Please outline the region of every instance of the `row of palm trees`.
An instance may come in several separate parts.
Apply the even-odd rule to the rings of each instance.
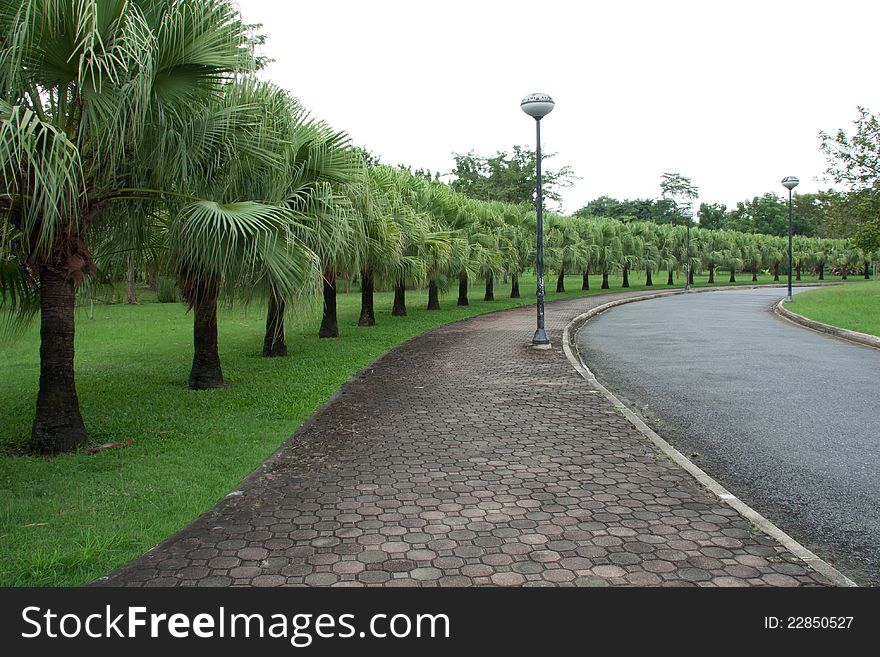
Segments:
[[[0,0],[0,300],[10,322],[40,315],[40,381],[31,445],[34,452],[51,454],[78,449],[88,441],[77,398],[74,369],[74,313],[78,289],[102,274],[139,269],[173,275],[194,316],[194,355],[188,384],[196,390],[224,386],[218,343],[217,307],[224,296],[266,300],[265,356],[285,356],[284,316],[305,297],[323,295],[322,338],[339,336],[336,308],[337,280],[358,278],[361,290],[360,326],[375,324],[374,293],[378,286],[395,289],[393,316],[406,315],[407,288],[427,286],[429,310],[439,309],[440,292],[458,284],[458,305],[468,305],[469,285],[478,280],[485,284],[484,299],[493,300],[496,277],[510,277],[512,297],[519,296],[519,278],[534,260],[535,213],[532,207],[474,200],[452,192],[448,186],[388,166],[372,165],[345,135],[313,117],[288,93],[256,77],[255,40],[230,0]],[[625,286],[632,272],[644,269],[649,286],[656,272],[666,272],[669,285],[686,261],[685,228],[550,215],[547,219],[547,262],[563,289],[565,273],[602,274],[605,288],[610,274],[622,270]],[[754,272],[784,268],[784,245],[776,238],[692,230],[692,268]],[[864,257],[843,241],[798,240],[798,271],[836,267],[853,272]]]
[[[729,273],[729,282],[736,282],[737,273],[748,273],[753,281],[757,281],[759,272],[769,271],[777,282],[788,269],[788,239],[766,235],[691,228],[689,248],[687,227],[643,222],[621,223],[615,220],[573,217],[551,217],[548,222],[546,257],[548,269],[557,274],[557,291],[564,291],[564,274],[583,272],[583,289],[589,289],[589,273],[601,273],[603,277],[602,287],[608,289],[608,273],[620,271],[623,287],[630,287],[630,275],[637,270],[644,271],[644,286],[654,286],[654,274],[667,273],[666,285],[674,285],[674,274],[686,270],[688,251],[691,257],[691,277],[705,271],[708,283],[716,283],[716,272],[723,269]],[[877,255],[863,253],[849,241],[794,236],[792,273],[798,282],[804,273],[813,273],[823,281],[828,270],[845,277],[860,271],[867,277],[870,265]]]

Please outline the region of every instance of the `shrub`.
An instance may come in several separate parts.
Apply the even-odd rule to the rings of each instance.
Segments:
[[[159,278],[157,299],[161,303],[174,303],[179,301],[179,295],[175,279],[170,278]]]

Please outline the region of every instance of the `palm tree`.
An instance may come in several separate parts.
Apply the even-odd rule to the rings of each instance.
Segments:
[[[723,252],[723,265],[727,267],[729,271],[729,283],[736,283],[736,272],[744,267],[744,256],[745,252],[744,241],[744,235],[739,233],[724,233],[726,242]]]
[[[645,286],[649,287],[653,286],[653,274],[660,266],[661,255],[660,250],[659,225],[648,222],[634,222],[628,225],[634,236],[638,237],[640,241],[640,248],[641,262],[645,269]]]
[[[361,311],[357,326],[366,327],[375,326],[374,291],[377,278],[395,278],[400,269],[404,246],[400,224],[393,219],[406,211],[403,207],[403,198],[400,188],[400,178],[410,174],[395,171],[388,167],[377,165],[366,169],[366,175],[363,183],[353,188],[351,198],[355,211],[360,218],[363,248],[360,261],[361,295]]]
[[[715,270],[725,262],[725,250],[727,246],[726,235],[712,231],[705,231],[701,245],[702,249],[700,255],[701,261],[701,265],[708,269],[708,278],[707,283],[711,285],[715,283]]]
[[[324,316],[338,334],[335,312],[335,272],[339,262],[357,255],[357,249],[351,246],[355,241],[350,199],[342,192],[360,180],[364,167],[362,154],[351,148],[348,136],[313,118],[290,95],[284,94],[276,98],[280,106],[278,116],[288,119],[282,132],[284,136],[286,169],[282,183],[287,208],[298,218],[303,227],[297,234],[299,242],[306,245],[318,258],[325,303]],[[284,284],[270,280],[267,287],[268,307],[263,353],[267,357],[285,356],[287,352],[284,328],[284,320],[288,300],[282,292]]]
[[[634,233],[628,224],[621,225],[621,241],[622,257],[621,261],[622,275],[622,288],[630,288],[629,277],[629,273],[630,269],[640,266],[643,262],[645,249],[644,242],[640,236]]]
[[[674,226],[669,224],[659,226],[656,233],[657,243],[658,259],[661,267],[665,268],[667,272],[667,285],[670,286],[674,285],[674,271],[680,267],[679,254],[681,250],[678,243],[680,238],[681,232]]]
[[[233,107],[243,118],[212,137],[211,147],[194,150],[188,131],[175,141],[186,144],[185,179],[192,179],[191,187],[201,197],[214,200],[192,202],[179,207],[169,204],[167,219],[168,253],[177,270],[179,286],[194,315],[194,356],[189,383],[192,389],[218,388],[224,385],[218,346],[217,302],[221,293],[231,296],[242,291],[249,296],[257,285],[269,287],[271,301],[277,305],[281,299],[293,298],[317,279],[317,258],[297,236],[305,228],[288,204],[291,167],[290,100],[282,90],[250,77],[244,77],[224,85],[223,94],[207,112],[222,117]]]
[[[752,276],[752,282],[758,282],[758,272],[762,267],[762,251],[755,238],[756,236],[750,235],[744,243],[742,254],[743,266],[751,272]]]
[[[502,265],[510,274],[511,286],[510,298],[520,298],[519,277],[533,260],[535,246],[532,239],[536,220],[536,214],[534,208],[529,205],[517,205],[507,204],[504,210],[504,225],[502,229],[501,251]]]
[[[77,288],[95,268],[88,235],[96,224],[115,221],[114,202],[124,198],[155,200],[163,197],[157,190],[187,195],[191,180],[177,155],[175,138],[206,124],[199,121],[231,75],[254,67],[247,32],[230,0],[161,0],[82,2],[71,0],[5,0],[0,8],[0,87],[0,165],[3,171],[2,222],[19,233],[33,280],[37,282],[41,306],[41,375],[32,438],[33,451],[51,454],[75,449],[89,440],[79,410],[74,371],[74,311]],[[181,201],[182,216],[241,219],[243,207],[228,208]],[[243,213],[250,224],[271,225],[278,215],[263,206],[253,204]],[[152,190],[126,188],[131,181],[143,180],[149,172]],[[235,122],[243,108],[228,107],[225,124]]]
[[[602,274],[602,282],[601,289],[609,289],[609,272],[621,265],[623,257],[619,226],[615,221],[601,220],[595,223],[595,235],[598,247],[596,263]]]

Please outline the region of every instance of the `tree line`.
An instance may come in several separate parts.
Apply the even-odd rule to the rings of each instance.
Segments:
[[[172,276],[193,315],[194,350],[188,385],[197,390],[224,386],[218,343],[218,307],[224,299],[241,298],[265,304],[264,357],[286,356],[285,317],[299,302],[317,296],[324,300],[318,335],[330,339],[339,336],[336,301],[339,280],[357,278],[361,291],[360,327],[375,325],[375,290],[394,289],[393,316],[405,316],[412,289],[427,289],[426,308],[440,309],[440,291],[458,287],[457,304],[467,306],[472,286],[479,281],[484,299],[494,300],[496,278],[508,278],[511,297],[519,297],[519,279],[535,259],[535,209],[530,203],[473,198],[425,174],[379,164],[342,133],[309,113],[291,94],[254,75],[261,63],[254,50],[258,40],[230,0],[108,0],[99,4],[64,0],[27,0],[0,5],[0,163],[3,187],[0,198],[0,306],[9,328],[39,317],[41,337],[39,390],[31,436],[32,452],[52,454],[78,449],[89,442],[76,394],[74,359],[75,309],[81,291],[101,281]],[[637,271],[644,273],[646,285],[671,284],[687,269],[686,227],[642,221],[625,223],[583,213],[568,217],[548,212],[546,264],[563,292],[566,273],[583,274],[583,288],[589,288],[589,273],[601,274],[604,289],[612,273],[621,272],[626,287]],[[707,273],[711,282],[720,268],[736,274],[784,273],[786,244],[777,237],[696,229],[691,232],[691,271]],[[850,275],[865,269],[872,256],[849,241],[800,238],[795,242],[796,271]],[[684,209],[693,197],[687,179],[670,174],[666,197],[675,209]]]
[[[813,193],[793,194],[792,221],[793,234],[802,236],[839,238],[856,237],[861,220],[861,206],[866,202],[865,193],[846,193],[832,189]],[[788,199],[772,192],[737,202],[733,209],[719,203],[700,203],[696,214],[701,228],[783,236],[788,235]],[[608,196],[601,196],[591,201],[573,214],[580,216],[596,216],[610,218],[626,223],[632,221],[648,221],[660,224],[686,224],[691,218],[674,209],[667,198],[619,200]]]

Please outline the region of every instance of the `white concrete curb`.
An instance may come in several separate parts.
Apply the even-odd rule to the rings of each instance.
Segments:
[[[849,330],[822,323],[802,316],[784,307],[785,299],[781,299],[778,303],[774,305],[774,312],[782,318],[790,322],[806,328],[865,346],[880,349],[880,337],[872,335]]]
[[[599,382],[580,357],[579,353],[575,355],[576,347],[571,341],[574,326],[578,329],[590,319],[616,306],[654,298],[679,294],[684,292],[661,292],[622,299],[604,304],[574,318],[563,330],[562,345],[566,356],[581,376],[608,399],[621,414],[628,420],[664,454],[694,477],[698,483],[738,512],[763,532],[776,540],[815,571],[823,575],[836,586],[855,587],[856,583],[791,537],[769,520],[731,493],[654,431],[634,412]]]

